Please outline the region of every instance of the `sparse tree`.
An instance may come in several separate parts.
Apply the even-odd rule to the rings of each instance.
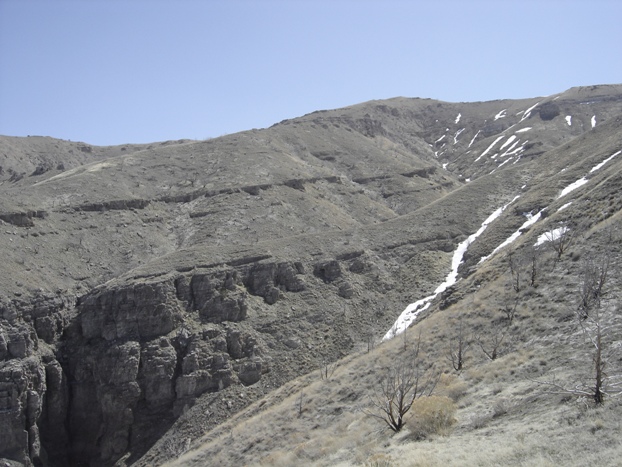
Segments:
[[[508,325],[511,325],[516,314],[517,309],[519,301],[518,296],[516,296],[513,302],[508,300],[504,304],[500,309],[505,315],[508,321]]]
[[[301,417],[304,411],[304,391],[301,391],[299,396],[296,401],[296,403],[297,413],[298,417]]]
[[[459,371],[463,369],[468,349],[472,343],[471,338],[467,337],[463,324],[463,320],[460,318],[458,326],[458,334],[456,338],[451,340],[450,345],[448,358],[450,361],[454,370]]]
[[[540,273],[540,263],[541,259],[540,254],[538,250],[532,247],[529,250],[527,254],[527,261],[529,265],[529,285],[532,287],[536,287],[537,283]]]
[[[523,258],[515,252],[510,252],[507,256],[510,269],[511,277],[511,285],[513,289],[516,293],[519,293],[521,289],[521,275],[523,263]]]
[[[570,229],[567,225],[564,224],[559,227],[552,229],[545,233],[545,236],[549,245],[553,249],[557,256],[557,259],[560,259],[564,252],[566,252],[572,242],[574,234],[574,231]]]
[[[441,375],[435,375],[430,371],[423,370],[419,357],[419,340],[411,356],[398,362],[388,370],[382,380],[376,393],[370,399],[372,410],[364,409],[365,413],[381,420],[394,432],[399,432],[403,427],[405,423],[404,417],[411,408],[417,398],[431,395]]]
[[[567,387],[554,381],[537,382],[554,388],[554,392],[568,393],[589,398],[597,405],[603,404],[606,398],[622,394],[622,373],[610,374],[607,368],[610,362],[619,359],[619,347],[613,345],[612,340],[609,335],[610,327],[608,323],[614,307],[610,304],[602,304],[609,271],[610,261],[608,255],[602,255],[596,259],[585,261],[582,268],[579,291],[579,302],[576,312],[577,320],[582,331],[592,350],[592,364],[590,372],[589,382],[581,381],[573,387]]]
[[[320,371],[320,375],[322,380],[328,380],[333,374],[335,370],[337,365],[335,361],[331,363],[328,359],[324,359],[319,363]]]
[[[493,361],[497,359],[500,355],[501,347],[507,334],[509,326],[501,328],[495,329],[487,343],[483,341],[480,335],[476,336],[476,341],[482,351],[489,360]]]
[[[580,318],[586,318],[592,309],[601,307],[601,303],[609,273],[610,259],[608,255],[603,255],[597,259],[589,258],[584,260],[581,271],[579,290],[579,305],[578,310]]]
[[[375,346],[377,333],[375,324],[371,324],[365,335],[365,339],[367,344],[367,353],[372,352],[370,351],[374,349]]]
[[[555,393],[570,394],[588,398],[598,405],[604,404],[606,398],[622,395],[622,373],[610,374],[607,369],[609,363],[616,357],[616,350],[607,339],[607,327],[604,319],[608,313],[601,308],[594,308],[587,318],[578,312],[580,326],[585,336],[593,349],[591,375],[588,379],[588,382],[582,381],[571,387],[566,386],[554,380],[550,381],[535,381],[539,384],[545,385],[553,388],[551,392]]]

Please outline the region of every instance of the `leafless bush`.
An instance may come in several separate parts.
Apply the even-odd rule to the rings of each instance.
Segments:
[[[514,301],[506,301],[500,309],[504,313],[509,324],[512,324],[514,318],[515,318],[518,305],[519,302],[518,297],[515,297]]]
[[[370,397],[371,409],[364,409],[365,413],[381,420],[394,432],[399,432],[403,427],[405,423],[404,417],[408,412],[417,398],[431,395],[441,375],[435,375],[430,371],[425,371],[419,358],[419,341],[417,341],[413,353],[406,358],[397,362],[387,370],[374,395]]]
[[[494,361],[499,357],[501,349],[509,328],[508,326],[504,327],[499,327],[494,329],[490,337],[485,342],[480,335],[476,336],[476,341],[482,351],[486,356],[489,360]]]
[[[567,225],[562,225],[559,227],[554,229],[550,229],[545,235],[547,242],[556,254],[559,260],[565,251],[566,252],[572,242],[574,235],[574,230],[570,229]]]
[[[304,391],[301,391],[299,396],[296,401],[296,405],[297,415],[299,417],[301,417],[305,409],[304,406]]]
[[[523,265],[524,261],[522,256],[517,254],[514,252],[510,252],[507,256],[510,269],[511,276],[511,280],[510,282],[513,289],[516,293],[519,293],[521,289],[521,281]]]
[[[603,255],[594,260],[587,260],[583,266],[580,279],[579,304],[576,310],[577,320],[585,338],[592,350],[591,376],[585,381],[580,381],[570,388],[554,380],[546,381],[535,381],[551,388],[551,392],[556,393],[571,394],[591,399],[597,405],[603,404],[606,398],[622,394],[622,372],[612,373],[608,370],[610,363],[619,359],[619,346],[615,345],[610,335],[611,327],[610,323],[614,308],[619,309],[619,304],[616,308],[612,303],[604,305],[602,300],[605,295],[605,289],[609,272],[610,261],[608,256]]]
[[[458,334],[456,338],[451,340],[448,354],[448,358],[451,363],[454,370],[459,371],[463,369],[468,350],[472,342],[471,338],[467,337],[463,324],[463,320],[460,318],[458,326]]]
[[[510,283],[514,292],[519,293],[522,289],[522,283],[526,280],[529,286],[533,287],[537,287],[538,281],[540,277],[541,265],[541,252],[536,248],[530,248],[525,251],[519,253],[515,251],[508,253],[507,257],[510,270],[511,278]]]
[[[320,372],[320,376],[322,380],[328,380],[333,374],[337,366],[337,362],[332,362],[332,363],[326,359],[323,359],[319,364]]]
[[[589,258],[584,260],[581,271],[579,291],[580,302],[579,303],[579,318],[586,318],[589,314],[591,309],[601,307],[601,301],[604,293],[609,271],[610,261],[609,256],[604,255],[595,259]]]

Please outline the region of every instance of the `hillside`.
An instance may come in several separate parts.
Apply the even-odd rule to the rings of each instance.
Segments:
[[[611,258],[605,308],[617,309],[622,155],[622,84],[571,89],[545,98],[468,103],[398,98],[314,113],[269,127],[206,140],[103,147],[39,137],[0,137],[0,223],[0,246],[6,262],[0,274],[0,458],[27,465],[154,465],[186,453],[179,463],[204,465],[206,459],[218,459],[218,465],[315,463],[322,465],[373,463],[424,465],[477,463],[476,453],[449,455],[515,430],[517,442],[507,453],[491,453],[489,463],[519,464],[518,459],[532,451],[531,463],[597,462],[615,460],[619,407],[613,400],[601,409],[583,410],[575,398],[545,395],[547,386],[533,380],[573,382],[575,368],[589,371],[589,350],[573,312],[586,258]],[[451,395],[458,407],[453,434],[417,442],[406,430],[391,438],[364,407],[387,367],[412,347],[417,335],[421,337],[422,361],[444,373],[437,391]],[[537,249],[538,281],[513,289],[507,253],[527,259],[539,237],[562,227],[572,233],[570,246],[559,254],[545,241]],[[489,350],[488,340],[504,332],[503,352],[492,361],[473,343],[469,363],[458,373],[445,357],[462,325]],[[427,308],[414,310],[414,323],[404,335],[379,345],[408,304],[432,295]],[[592,422],[598,435],[588,451],[570,441]],[[616,313],[606,314],[610,347],[615,350],[621,338]],[[458,259],[456,283],[434,295]],[[515,303],[515,317],[506,328],[502,310]],[[541,437],[542,431],[561,439],[554,449]],[[428,461],[411,464],[411,454],[420,449]],[[482,229],[483,222],[503,206],[503,211]],[[330,378],[319,379],[321,369],[330,370]],[[495,252],[510,236],[516,240]]]

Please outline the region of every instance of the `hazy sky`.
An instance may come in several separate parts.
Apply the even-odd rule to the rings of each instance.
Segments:
[[[434,98],[449,101],[472,101],[543,96],[560,92],[576,85],[622,83],[622,0],[375,0],[166,0],[0,0],[0,135],[44,135],[101,145],[158,141],[185,138],[200,139],[265,126],[316,110],[341,107],[369,100],[401,96]]]

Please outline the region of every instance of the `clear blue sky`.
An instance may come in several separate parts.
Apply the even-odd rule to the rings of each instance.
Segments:
[[[265,126],[316,110],[341,107],[369,100],[401,96],[434,98],[449,101],[470,101],[544,96],[578,85],[622,83],[622,1],[618,0],[264,0],[0,0],[0,135],[43,135],[100,145],[149,142],[185,138],[200,139]]]

